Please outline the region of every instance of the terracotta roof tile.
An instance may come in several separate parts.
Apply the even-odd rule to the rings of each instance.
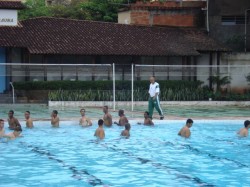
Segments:
[[[18,1],[4,1],[0,0],[0,9],[18,9],[16,10],[20,9],[24,9],[25,7],[24,3],[23,5],[22,2]]]
[[[24,47],[28,48],[29,52],[33,54],[69,54],[92,55],[129,55],[152,56],[190,56],[199,55],[199,51],[229,51],[229,49],[219,44],[200,30],[190,29],[150,27],[146,26],[125,25],[114,23],[99,22],[52,18],[36,18],[23,21],[20,22],[22,27],[18,28],[0,27],[0,46],[7,46]]]

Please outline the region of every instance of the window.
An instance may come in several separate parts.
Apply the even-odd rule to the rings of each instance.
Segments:
[[[244,25],[245,23],[245,16],[243,15],[241,16],[221,16],[221,21],[222,25]],[[247,24],[249,20],[247,18]]]

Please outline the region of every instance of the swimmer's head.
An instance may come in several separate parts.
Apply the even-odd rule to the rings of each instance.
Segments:
[[[58,115],[58,111],[57,110],[53,110],[52,113],[53,116],[57,116]]]
[[[104,106],[103,108],[103,112],[107,112],[108,110],[108,106]]]
[[[85,109],[83,107],[80,111],[80,112],[83,117],[85,114]]]
[[[154,84],[155,80],[155,76],[151,76],[149,80],[150,80],[150,83]]]
[[[4,120],[2,119],[0,119],[0,128],[3,128],[4,126]]]
[[[131,128],[131,127],[130,123],[126,123],[125,125],[125,129],[129,131]]]
[[[186,124],[189,128],[192,127],[193,121],[192,119],[188,119],[186,122]]]
[[[98,125],[101,126],[103,125],[104,121],[101,119],[98,120]]]
[[[149,113],[150,112],[146,111],[144,113],[144,118],[148,118],[149,117]]]
[[[8,114],[9,117],[13,117],[14,113],[13,109],[12,111],[11,109]]]
[[[119,116],[123,116],[124,114],[124,110],[120,109],[118,112],[118,114]]]
[[[249,128],[250,126],[250,121],[248,120],[247,119],[244,123],[245,128]]]
[[[30,111],[26,111],[25,114],[25,118],[28,119],[29,119],[30,115]]]

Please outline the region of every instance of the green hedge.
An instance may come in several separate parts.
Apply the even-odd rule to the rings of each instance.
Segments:
[[[14,86],[16,90],[91,90],[112,90],[113,88],[113,82],[111,81],[30,81],[28,82],[14,82]],[[187,89],[195,89],[199,88],[202,84],[202,82],[200,81],[178,81],[168,80],[166,81],[157,81],[160,85],[161,90],[170,89],[174,90]],[[131,90],[131,81],[116,81],[116,90]],[[135,81],[134,84],[134,88],[136,89],[143,90],[147,90],[149,87],[149,81]]]

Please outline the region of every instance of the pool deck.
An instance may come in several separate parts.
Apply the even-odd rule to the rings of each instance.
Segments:
[[[230,102],[221,102],[210,102],[212,101],[197,102],[171,102],[167,104],[162,103],[163,108],[165,112],[165,116],[164,120],[160,120],[159,121],[160,117],[156,111],[154,111],[153,120],[155,123],[160,121],[164,122],[176,120],[177,121],[184,121],[188,118],[192,118],[194,120],[204,120],[208,121],[213,120],[233,120],[231,121],[239,120],[237,121],[247,120],[249,117],[248,111],[249,111],[248,102]],[[79,121],[80,117],[79,109],[83,107],[87,110],[86,116],[95,121],[103,117],[102,106],[108,103],[101,103],[100,107],[95,105],[89,106],[86,102],[82,102],[80,106],[77,105],[73,107],[71,106],[51,106],[44,104],[0,104],[0,118],[6,119],[8,111],[12,108],[15,112],[15,116],[21,121],[25,120],[24,119],[24,111],[28,110],[31,112],[31,116],[34,121],[50,121],[50,114],[52,110],[56,109],[59,113],[59,117],[61,121]],[[128,119],[139,122],[143,122],[143,115],[145,110],[147,110],[147,102],[142,102],[142,105],[135,105],[134,110],[135,111],[131,111],[131,105],[116,106],[115,112],[111,106],[109,110],[113,118],[113,121],[119,121],[118,113],[119,108],[125,109],[125,113]],[[217,110],[214,112],[212,111]]]

